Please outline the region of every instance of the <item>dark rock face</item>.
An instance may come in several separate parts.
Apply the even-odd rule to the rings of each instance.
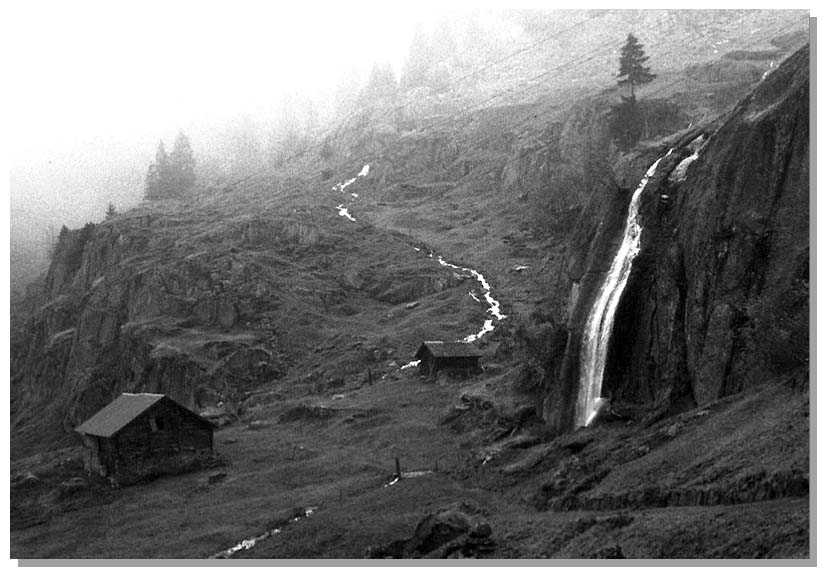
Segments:
[[[222,225],[228,244],[193,253],[184,241],[185,233],[146,215],[125,217],[117,221],[63,233],[44,281],[42,302],[14,331],[11,349],[12,426],[19,441],[69,437],[71,428],[124,391],[163,392],[193,409],[229,403],[239,390],[281,378],[290,362],[269,321],[281,301],[271,288],[268,268],[232,251],[229,243],[264,240],[285,250],[316,247],[318,239],[316,228],[296,223],[289,225],[282,221],[260,230],[261,220]]]
[[[495,544],[491,538],[492,528],[487,522],[482,521],[476,508],[467,503],[456,503],[442,508],[435,513],[426,515],[418,524],[411,539],[398,540],[386,545],[369,548],[367,558],[473,558],[485,556],[493,551]]]
[[[682,177],[670,174],[690,152],[686,146],[701,132],[690,132],[674,143],[674,152],[662,161],[642,198],[642,250],[636,260],[616,315],[602,392],[613,397],[616,410],[620,402],[667,408],[672,412],[703,404],[755,385],[781,379],[806,383],[808,362],[809,233],[809,52],[806,46],[765,78],[714,134],[703,132],[708,141]],[[546,387],[543,415],[549,429],[556,433],[571,428],[578,378],[578,355],[585,320],[613,256],[634,183],[624,184],[628,191],[609,186],[597,190],[579,219],[571,242],[568,272],[573,285],[567,321],[568,339],[559,379]],[[641,154],[621,166],[636,179],[657,156]]]
[[[669,404],[704,404],[752,386],[780,379],[806,376],[808,363],[809,221],[809,118],[808,49],[800,50],[741,103],[731,117],[710,140],[686,172],[686,179],[679,183],[668,178],[645,204],[643,246],[618,311],[605,388],[627,399]]]
[[[741,479],[722,484],[678,488],[656,487],[647,487],[636,491],[596,496],[577,495],[573,490],[556,497],[550,498],[549,488],[543,488],[542,507],[559,511],[582,510],[605,510],[655,508],[693,506],[729,505],[784,498],[808,496],[809,482],[806,472],[778,472],[769,476],[763,472],[758,472]]]

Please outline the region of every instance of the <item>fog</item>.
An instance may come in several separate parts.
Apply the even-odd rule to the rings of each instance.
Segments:
[[[453,3],[321,2],[314,3],[182,1],[101,2],[84,0],[69,2],[18,2],[7,10],[9,63],[6,78],[12,278],[29,278],[46,268],[48,246],[64,224],[70,228],[102,220],[109,202],[122,212],[142,200],[147,171],[161,139],[169,151],[178,132],[188,135],[199,170],[231,175],[250,172],[254,164],[277,164],[276,147],[294,150],[288,131],[311,131],[314,142],[335,117],[345,115],[344,100],[359,97],[377,67],[388,65],[396,80],[402,76],[420,29],[433,45],[439,37],[439,63],[449,58],[448,79],[486,67],[489,61],[505,62],[479,81],[459,86],[474,99],[509,103],[524,96],[544,96],[551,90],[576,87],[601,88],[612,85],[619,41],[638,24],[656,70],[767,42],[767,29],[779,29],[799,16],[727,12],[617,11],[575,33],[574,26],[592,19],[592,11],[526,12],[501,17],[500,2]],[[670,34],[694,39],[694,49],[683,51],[667,46]],[[713,20],[716,37],[701,37],[704,20]],[[539,50],[521,49],[536,40]]]
[[[10,41],[16,54],[11,62],[9,102],[15,111],[11,117],[15,143],[12,156],[13,165],[40,159],[43,152],[59,151],[102,135],[134,138],[153,137],[180,126],[222,120],[240,111],[258,116],[275,111],[280,95],[295,88],[308,96],[321,95],[352,67],[364,70],[377,58],[401,65],[416,16],[373,6],[353,8],[331,3],[318,8],[302,4],[281,7],[279,3],[137,2],[129,3],[75,2],[50,4],[30,3],[17,6]]]
[[[11,54],[7,76],[8,139],[12,272],[33,273],[45,267],[47,244],[64,224],[71,228],[102,219],[108,202],[123,210],[140,202],[147,167],[161,138],[168,147],[179,130],[186,132],[199,162],[222,150],[219,143],[237,129],[270,125],[282,120],[283,112],[308,102],[320,122],[330,119],[340,86],[362,84],[375,62],[388,62],[398,76],[416,26],[429,26],[450,15],[429,2],[403,7],[383,3],[175,2],[146,1],[122,3],[84,1],[76,2],[20,2],[10,7],[8,44]]]

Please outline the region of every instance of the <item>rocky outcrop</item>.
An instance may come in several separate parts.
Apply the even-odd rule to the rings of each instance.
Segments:
[[[492,529],[488,523],[483,521],[480,510],[468,503],[456,503],[444,507],[433,513],[426,515],[418,524],[412,537],[408,539],[398,540],[386,545],[369,548],[366,554],[367,558],[467,558],[484,558],[493,552],[495,544],[491,537]]]
[[[645,204],[645,247],[638,258],[616,318],[605,389],[624,399],[668,404],[704,404],[755,385],[786,378],[802,380],[807,374],[809,341],[809,120],[808,51],[805,47],[761,83],[699,152],[699,158],[690,164],[682,181],[667,179]]]
[[[72,441],[72,428],[124,391],[164,392],[188,407],[228,421],[242,410],[242,402],[266,385],[277,390],[285,377],[302,378],[294,368],[300,365],[309,379],[319,361],[318,347],[344,329],[344,333],[324,346],[329,349],[321,358],[329,385],[372,369],[381,376],[398,350],[428,334],[425,323],[406,332],[410,340],[393,333],[389,349],[356,349],[353,338],[363,339],[362,346],[375,346],[373,321],[388,314],[395,323],[409,311],[391,312],[398,305],[431,297],[433,304],[446,304],[456,288],[467,288],[473,279],[414,252],[406,237],[338,219],[326,206],[273,207],[258,193],[238,197],[229,209],[218,194],[199,201],[146,203],[114,219],[62,234],[45,280],[21,306],[27,314],[15,316],[11,352],[11,419],[16,452],[34,452],[44,445],[57,446]],[[478,322],[483,312],[472,301],[465,306],[474,311]],[[311,199],[321,200],[329,191],[322,186]]]
[[[750,386],[785,378],[805,384],[808,364],[809,219],[809,124],[808,49],[803,48],[763,80],[720,127],[690,132],[673,142],[674,152],[661,162],[644,195],[642,250],[635,263],[616,316],[602,391],[621,402],[678,410],[701,405]],[[570,428],[578,378],[578,355],[584,321],[614,253],[615,241],[623,225],[626,206],[635,183],[619,181],[640,178],[643,169],[667,149],[638,153],[616,170],[617,185],[596,190],[576,226],[569,250],[568,276],[573,284],[567,318],[568,338],[560,375],[546,386],[543,413],[548,429],[556,433]],[[710,139],[693,160],[672,174],[693,150],[696,136]]]
[[[218,250],[196,255],[164,255],[173,245],[160,232],[151,234],[144,219],[134,218],[63,233],[45,280],[45,301],[12,336],[12,426],[20,440],[57,438],[123,391],[164,392],[192,408],[217,404],[242,389],[280,377],[288,364],[275,338],[259,319],[277,301],[254,281],[255,273],[249,265]],[[239,325],[244,329],[238,333],[231,331]]]
[[[806,472],[777,472],[769,475],[763,471],[743,478],[708,486],[693,486],[676,488],[658,487],[647,487],[639,490],[614,494],[592,496],[568,494],[549,500],[545,508],[558,511],[583,510],[608,510],[700,506],[729,505],[776,499],[807,496],[809,492],[809,480]]]

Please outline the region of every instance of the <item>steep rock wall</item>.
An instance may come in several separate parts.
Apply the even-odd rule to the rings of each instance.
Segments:
[[[801,382],[806,375],[808,362],[809,222],[809,53],[805,47],[772,73],[738,107],[690,165],[682,182],[668,180],[645,204],[645,244],[618,311],[609,365],[611,372],[606,385],[617,397],[672,405],[703,404],[754,385],[783,378]]]
[[[28,442],[64,439],[70,429],[123,391],[164,392],[193,409],[233,402],[244,390],[283,376],[291,358],[277,330],[281,292],[272,285],[278,266],[257,260],[256,250],[264,246],[282,251],[313,250],[323,245],[317,228],[309,224],[241,218],[220,227],[220,235],[211,247],[161,216],[134,214],[118,220],[63,233],[43,283],[39,306],[13,331],[11,349],[11,425],[20,447]]]
[[[808,51],[805,47],[772,73],[736,109],[712,136],[710,130],[689,132],[671,143],[675,151],[661,162],[644,195],[642,245],[617,312],[605,376],[603,395],[646,411],[659,407],[673,412],[706,403],[749,386],[786,377],[793,381],[806,381],[808,357],[809,162]],[[559,432],[572,428],[572,410],[578,386],[578,355],[585,318],[613,255],[631,191],[644,169],[667,148],[635,154],[617,170],[618,186],[629,190],[602,187],[595,191],[578,221],[568,250],[568,272],[572,285],[567,317],[568,338],[561,369],[556,379],[544,387],[543,416],[550,431]],[[712,137],[680,181],[669,175],[690,152],[687,147],[699,133]]]

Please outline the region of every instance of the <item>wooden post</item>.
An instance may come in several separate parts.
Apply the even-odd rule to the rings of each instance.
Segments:
[[[395,457],[396,477],[397,480],[401,480],[401,474],[400,463],[398,457]]]

